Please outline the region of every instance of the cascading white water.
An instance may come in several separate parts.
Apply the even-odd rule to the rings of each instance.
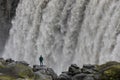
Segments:
[[[28,62],[33,65],[34,64],[39,64],[39,62],[38,58],[41,54],[44,56],[46,65],[51,67],[55,69],[55,71],[59,72],[67,68],[71,63],[75,63],[79,65],[80,67],[82,64],[91,63],[98,64],[111,60],[120,61],[120,53],[119,55],[120,49],[120,34],[119,36],[120,30],[120,0],[21,0],[18,6],[15,19],[12,21],[13,25],[13,26],[10,32],[10,36],[7,44],[4,53],[3,57],[8,58],[12,58],[16,60],[24,60]]]

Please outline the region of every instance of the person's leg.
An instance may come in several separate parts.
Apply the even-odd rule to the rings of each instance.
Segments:
[[[43,62],[42,60],[42,64],[43,66]]]
[[[40,67],[42,64],[40,60],[40,62]]]

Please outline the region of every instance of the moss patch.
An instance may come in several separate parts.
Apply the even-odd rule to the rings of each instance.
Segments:
[[[11,76],[5,75],[4,75],[0,75],[0,80],[15,80],[17,79]]]
[[[105,63],[107,64],[100,65],[98,69],[99,69],[99,71],[101,74],[101,80],[120,80],[120,63],[116,62],[112,62],[114,61],[110,62]]]

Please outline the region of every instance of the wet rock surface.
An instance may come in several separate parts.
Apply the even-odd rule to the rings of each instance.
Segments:
[[[1,54],[3,50],[7,39],[8,39],[9,33],[9,31],[11,27],[12,26],[11,21],[15,15],[17,4],[18,6],[19,0],[0,0],[0,52]]]

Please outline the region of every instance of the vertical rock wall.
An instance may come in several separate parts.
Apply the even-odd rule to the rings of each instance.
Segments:
[[[19,1],[20,0],[0,0],[0,55],[1,55],[4,48],[6,42],[9,36],[9,31],[11,27],[12,26],[11,21],[15,14],[16,8]]]

